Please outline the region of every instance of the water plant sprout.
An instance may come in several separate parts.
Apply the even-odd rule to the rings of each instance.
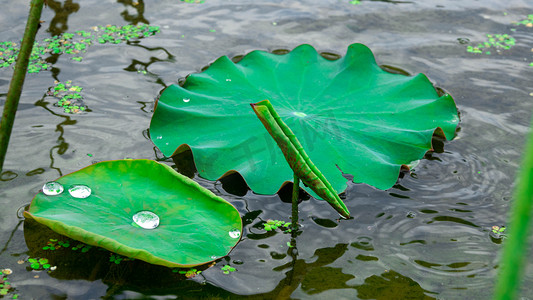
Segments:
[[[294,134],[290,129],[281,119],[268,100],[266,100],[253,104],[251,104],[252,108],[269,133],[274,139],[282,151],[289,165],[294,172],[293,190],[292,197],[292,223],[293,230],[297,230],[298,224],[298,208],[297,210],[300,179],[320,197],[325,200],[338,212],[345,218],[349,218],[350,214],[347,208],[331,185],[323,175],[312,162],[300,143]]]

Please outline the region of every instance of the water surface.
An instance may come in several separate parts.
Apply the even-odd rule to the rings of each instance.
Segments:
[[[289,297],[296,299],[405,299],[488,299],[492,293],[503,241],[490,232],[493,225],[506,226],[512,191],[533,106],[533,66],[533,28],[513,24],[533,13],[532,1],[449,1],[362,1],[358,6],[342,0],[314,1],[206,1],[200,4],[177,1],[51,1],[43,11],[37,41],[58,34],[109,24],[119,25],[148,23],[162,28],[159,34],[128,44],[90,46],[79,63],[62,54],[51,58],[52,70],[27,76],[0,184],[0,267],[14,270],[9,277],[21,298],[56,299],[172,299],[184,297],[257,298]],[[54,234],[24,223],[17,214],[46,183],[97,161],[130,158],[158,159],[174,167],[175,161],[163,157],[149,140],[147,131],[155,99],[163,88],[194,72],[198,72],[221,55],[232,57],[256,50],[291,49],[306,42],[317,49],[341,55],[356,41],[371,47],[379,64],[390,65],[414,74],[425,73],[435,84],[453,95],[462,117],[455,141],[435,143],[435,152],[429,153],[411,173],[402,177],[394,187],[384,192],[363,184],[348,184],[345,202],[354,219],[342,220],[325,202],[309,199],[300,204],[302,232],[296,239],[297,253],[286,245],[292,236],[281,232],[267,233],[261,226],[268,218],[289,221],[291,205],[277,196],[256,195],[244,188],[238,178],[213,183],[179,169],[238,208],[245,224],[242,240],[228,256],[190,281],[179,277],[164,268],[156,268],[137,262],[109,263],[109,258],[93,248],[87,256],[45,252],[41,248]],[[84,100],[91,112],[76,115],[64,113],[46,93],[55,81],[71,81],[83,87]],[[0,15],[0,41],[17,41],[22,37],[28,4],[12,1],[4,3]],[[484,42],[487,34],[511,34],[517,42],[510,50],[475,55],[466,51],[466,46]],[[45,254],[59,267],[53,272],[33,271],[17,261]],[[4,103],[13,69],[0,68],[0,104]],[[524,298],[533,295],[533,264],[528,264],[521,293]],[[227,263],[238,269],[227,276],[220,269]]]

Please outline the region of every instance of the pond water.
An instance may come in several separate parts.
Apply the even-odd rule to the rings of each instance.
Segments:
[[[44,54],[51,69],[27,75],[0,183],[0,269],[9,268],[14,272],[7,277],[13,286],[5,298],[18,294],[21,299],[156,299],[195,298],[394,299],[489,299],[492,291],[505,236],[492,233],[492,226],[506,226],[514,183],[533,108],[533,27],[517,23],[533,13],[533,4],[530,0],[490,1],[460,0],[362,1],[358,5],[348,0],[302,1],[224,1],[206,0],[196,4],[182,1],[57,1],[49,0],[43,11],[37,42],[65,32],[90,31],[93,26],[149,24],[161,28],[159,33],[128,43],[90,45],[82,54],[82,61],[71,60],[72,54]],[[124,259],[119,265],[114,257],[96,249],[74,254],[66,247],[53,251],[41,249],[56,236],[44,228],[23,222],[20,212],[46,183],[98,161],[131,158],[156,159],[176,168],[174,160],[163,157],[147,136],[155,99],[162,89],[191,73],[197,72],[221,55],[232,57],[256,50],[290,49],[307,42],[320,51],[344,55],[347,46],[356,41],[371,47],[379,64],[394,66],[412,74],[423,73],[454,97],[462,119],[454,141],[435,143],[435,152],[429,153],[411,173],[404,175],[392,189],[382,191],[363,184],[349,184],[344,200],[354,219],[343,220],[324,202],[311,198],[300,203],[301,233],[296,238],[296,250],[288,247],[291,235],[280,230],[265,232],[263,225],[268,219],[289,221],[291,204],[282,196],[253,195],[237,177],[215,182],[205,180],[180,168],[203,186],[231,202],[240,211],[245,225],[241,243],[225,258],[190,280],[162,268]],[[28,1],[6,1],[0,11],[0,42],[19,40],[22,36],[28,11]],[[56,106],[57,99],[47,94],[57,81],[80,86],[86,112],[71,114]],[[510,49],[482,49],[482,54],[468,52],[468,47],[489,41],[487,34],[507,34],[516,40]],[[533,294],[533,262],[527,264],[521,296],[530,300]],[[0,68],[0,105],[4,104],[13,68]],[[27,258],[46,257],[55,268],[50,272],[32,269]],[[222,269],[226,264],[236,269],[225,274]]]

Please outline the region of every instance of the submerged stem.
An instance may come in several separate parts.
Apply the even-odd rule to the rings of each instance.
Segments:
[[[292,196],[292,222],[291,227],[292,225],[292,230],[295,231],[298,229],[298,210],[299,190],[299,182],[300,180],[296,173],[294,173],[293,187]]]

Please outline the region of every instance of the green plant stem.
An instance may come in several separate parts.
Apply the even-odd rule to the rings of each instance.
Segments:
[[[298,210],[299,190],[299,184],[300,180],[296,173],[294,173],[293,185],[292,196],[292,220],[291,227],[292,225],[292,230],[295,231],[298,229]]]
[[[45,0],[32,0],[30,6],[30,10],[20,50],[16,63],[9,89],[0,123],[0,172],[2,172],[3,165],[5,158],[14,121],[29,62],[29,58],[32,50],[39,24],[44,1]]]
[[[522,276],[526,262],[525,260],[528,255],[528,243],[531,214],[533,207],[533,132],[530,128],[528,143],[525,149],[525,154],[519,175],[517,186],[514,195],[514,200],[511,211],[510,220],[510,224],[508,227],[508,237],[505,241],[500,266],[500,270],[495,292],[494,299],[498,300],[509,299],[518,299],[516,295],[519,289]]]

